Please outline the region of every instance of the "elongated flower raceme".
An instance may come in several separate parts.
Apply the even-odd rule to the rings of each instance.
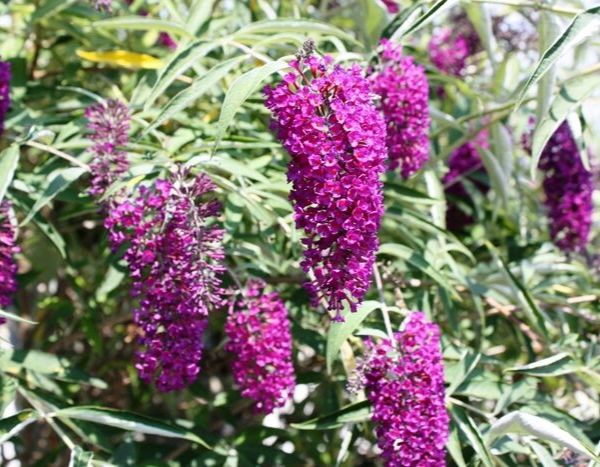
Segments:
[[[0,59],[0,135],[1,137],[4,131],[4,127],[5,117],[9,109],[10,105],[10,97],[11,65],[9,62],[1,61]]]
[[[15,245],[16,235],[15,223],[11,217],[11,205],[9,201],[4,200],[0,202],[0,308],[5,309],[12,304],[14,294],[17,290],[17,286],[16,275],[18,271],[18,266],[15,260],[15,255],[21,250]],[[0,322],[4,323],[4,319],[0,317]]]
[[[423,67],[414,63],[413,57],[402,56],[401,47],[396,46],[387,40],[382,40],[382,66],[370,76],[373,92],[380,97],[379,106],[384,116],[387,128],[387,136],[386,140],[389,158],[389,167],[393,170],[399,167],[402,177],[408,178],[420,170],[428,160],[429,154],[429,139],[428,135],[430,122],[428,100],[428,81]]]
[[[90,166],[92,177],[89,192],[92,196],[101,197],[109,186],[121,176],[129,167],[126,153],[119,148],[125,146],[128,142],[128,136],[130,121],[130,112],[126,105],[120,101],[110,99],[86,108],[85,115],[88,120],[87,126],[91,133],[90,137],[94,142],[91,149],[94,156]]]
[[[221,243],[224,231],[211,223],[211,218],[219,214],[220,207],[217,201],[204,201],[204,197],[214,190],[214,185],[207,176],[201,175],[191,181],[185,180],[185,173],[179,172],[167,180],[159,179],[150,187],[141,187],[137,198],[113,205],[105,222],[113,250],[127,244],[124,257],[128,264],[132,281],[132,295],[140,301],[134,312],[134,319],[142,334],[139,341],[142,348],[137,354],[136,367],[142,379],[147,382],[155,381],[159,390],[168,391],[181,389],[196,380],[203,348],[202,336],[207,324],[209,311],[222,306],[224,302],[220,276],[223,271],[224,250]]]
[[[473,218],[458,207],[456,201],[463,201],[467,202],[471,199],[463,181],[468,179],[473,181],[474,185],[480,192],[485,193],[490,188],[479,179],[486,173],[480,156],[477,147],[489,148],[489,134],[487,130],[483,130],[472,140],[462,145],[453,151],[450,156],[448,162],[449,170],[443,178],[446,195],[449,201],[446,217],[446,223],[449,230],[454,231],[458,231],[473,222]]]
[[[277,292],[264,292],[265,284],[261,281],[250,281],[245,291],[244,297],[231,307],[225,328],[228,339],[225,349],[233,354],[232,370],[235,382],[241,388],[243,397],[255,400],[255,411],[268,414],[275,408],[283,406],[292,396],[295,385],[295,375],[292,360],[292,339],[287,309]]]
[[[550,234],[557,247],[566,252],[582,252],[587,246],[591,227],[593,207],[592,197],[593,191],[593,174],[585,168],[581,160],[580,153],[569,126],[565,120],[552,136],[546,145],[540,157],[539,167],[544,173],[543,187],[545,195],[545,203],[548,213],[550,228]]]
[[[445,466],[445,451],[444,447],[449,435],[449,418],[445,405],[445,394],[442,357],[440,346],[440,331],[438,326],[428,321],[422,312],[414,312],[407,319],[404,329],[394,334],[395,342],[386,339],[377,345],[371,344],[367,358],[362,362],[358,370],[368,398],[373,408],[372,419],[376,425],[377,442],[388,467],[438,467]]]
[[[377,234],[383,212],[382,185],[380,179],[386,158],[385,135],[385,122],[371,101],[370,85],[356,65],[348,69],[333,65],[330,56],[320,59],[310,55],[307,59],[292,62],[293,72],[286,75],[281,83],[274,88],[266,88],[266,105],[274,114],[273,128],[291,157],[287,176],[293,187],[290,196],[294,206],[296,226],[305,232],[305,254],[301,266],[311,279],[306,285],[314,305],[323,300],[339,321],[345,300],[349,303],[351,311],[355,311],[370,286],[372,266],[378,246]]]

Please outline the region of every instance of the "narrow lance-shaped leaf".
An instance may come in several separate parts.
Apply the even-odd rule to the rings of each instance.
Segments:
[[[22,222],[21,225],[25,225],[34,217],[37,212],[45,206],[61,192],[65,190],[68,186],[80,177],[86,170],[79,167],[69,167],[71,168],[62,169],[55,171],[49,178],[49,182],[40,196],[36,201],[26,217]]]
[[[354,314],[346,307],[342,313],[345,321],[340,323],[335,322],[331,322],[327,337],[327,341],[326,360],[328,372],[331,372],[333,362],[337,356],[343,343],[360,325],[371,312],[381,307],[381,303],[376,301],[366,301],[361,304]]]
[[[183,36],[189,38],[193,38],[193,34],[189,32],[183,27],[177,23],[170,21],[138,16],[123,16],[103,20],[92,23],[93,27],[108,29],[115,29],[138,30],[147,31],[151,30],[170,33]]]
[[[213,86],[221,79],[228,74],[230,70],[242,61],[246,57],[237,57],[221,63],[217,65],[200,78],[196,80],[187,88],[175,95],[161,110],[159,114],[154,121],[142,132],[142,137],[150,132],[195,101]]]
[[[347,423],[354,423],[366,421],[370,418],[370,404],[365,400],[347,406],[333,413],[304,422],[300,423],[292,423],[290,427],[300,430],[325,430],[337,428]]]
[[[564,83],[551,104],[550,109],[546,116],[539,121],[534,133],[532,141],[531,178],[533,178],[543,150],[549,140],[554,133],[571,112],[581,105],[582,101],[589,96],[592,92],[600,87],[600,73],[593,73],[580,76]]]
[[[19,158],[19,145],[13,144],[0,153],[0,203],[2,201],[11,182],[12,182]]]
[[[488,444],[498,437],[507,434],[525,434],[535,436],[541,439],[555,443],[564,448],[567,448],[592,460],[600,461],[600,458],[594,454],[592,450],[571,434],[552,422],[541,417],[527,413],[518,411],[509,413],[493,423],[487,435]]]
[[[238,110],[263,81],[272,74],[288,67],[288,63],[282,60],[277,60],[266,64],[260,67],[254,69],[240,76],[233,82],[226,95],[222,106],[219,120],[217,124],[217,129],[216,140],[213,152],[216,150],[225,132],[233,120]]]
[[[80,406],[78,407],[72,407],[60,410],[54,413],[55,416],[83,420],[110,426],[130,431],[152,435],[175,438],[185,439],[191,441],[211,450],[211,448],[207,443],[194,433],[188,430],[157,420],[130,412],[100,407],[88,406]]]
[[[577,43],[587,36],[597,31],[600,24],[600,5],[589,9],[577,15],[568,27],[544,53],[537,65],[534,71],[527,81],[520,94],[515,106],[515,110],[520,106],[532,86],[540,80],[542,76],[546,73],[567,48]]]
[[[27,409],[0,420],[0,445],[10,439],[27,426],[37,420],[39,416],[34,410]]]

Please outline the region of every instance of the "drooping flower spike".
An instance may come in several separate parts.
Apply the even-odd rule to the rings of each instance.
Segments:
[[[449,435],[449,418],[445,405],[445,393],[442,356],[440,345],[440,331],[438,326],[428,321],[422,312],[413,312],[407,319],[403,330],[394,334],[394,341],[384,340],[378,344],[368,343],[368,353],[357,368],[357,379],[364,388],[373,408],[372,419],[376,425],[377,443],[388,467],[445,467],[445,444]]]
[[[265,87],[266,105],[274,115],[272,127],[292,158],[288,168],[288,180],[293,184],[290,198],[294,206],[296,226],[307,234],[302,241],[305,247],[304,259],[300,265],[310,278],[306,285],[315,307],[321,299],[337,320],[341,320],[341,311],[346,301],[354,312],[370,286],[373,261],[378,247],[377,234],[383,212],[382,183],[380,179],[386,158],[385,135],[385,122],[373,104],[369,81],[364,78],[358,65],[347,68],[332,65],[331,57],[302,56],[292,63],[293,71],[285,76],[280,84],[273,88]]]
[[[199,372],[203,346],[202,337],[207,324],[209,311],[224,306],[224,295],[220,277],[224,269],[223,231],[212,222],[221,210],[217,201],[203,199],[216,188],[205,174],[188,181],[185,171],[179,171],[168,179],[158,179],[151,187],[141,187],[136,198],[112,204],[105,223],[114,252],[126,243],[125,257],[132,281],[131,294],[139,301],[133,319],[140,329],[139,343],[142,349],[137,353],[136,367],[142,380],[149,383],[155,381],[157,388],[163,392],[181,389],[195,380]]]
[[[422,168],[429,158],[429,129],[430,121],[428,96],[429,92],[427,78],[423,67],[415,63],[412,57],[402,55],[401,47],[393,44],[385,38],[381,43],[382,51],[381,57],[382,63],[381,68],[375,71],[370,77],[373,92],[380,97],[378,105],[384,116],[387,128],[387,136],[386,140],[389,159],[389,167],[392,171],[400,166],[400,172],[403,178],[409,178]]]
[[[92,178],[89,193],[95,197],[101,197],[109,186],[128,170],[129,165],[126,153],[120,148],[128,144],[128,135],[131,116],[128,107],[123,103],[117,100],[110,99],[88,107],[85,112],[85,116],[88,120],[87,128],[91,131],[90,138],[94,143],[91,149],[94,155],[90,166],[90,170]]]
[[[234,380],[242,391],[242,395],[255,401],[255,411],[268,414],[275,408],[282,407],[293,395],[295,384],[295,375],[292,360],[292,339],[287,309],[277,292],[265,292],[265,282],[254,280],[248,283],[243,297],[231,307],[225,327],[227,338],[226,350],[233,355],[232,368]]]
[[[593,191],[593,174],[585,168],[581,159],[580,152],[567,121],[564,121],[551,137],[542,152],[539,163],[539,167],[544,173],[543,187],[545,195],[545,205],[547,209],[550,228],[550,235],[556,245],[565,252],[582,252],[587,248],[592,221],[593,203],[592,199]]]
[[[387,8],[388,12],[393,14],[398,13],[400,9],[398,4],[396,0],[382,0],[382,2],[386,8]]]
[[[10,106],[10,97],[11,65],[9,62],[3,61],[0,60],[0,136],[2,136],[4,129],[5,118]]]
[[[0,309],[6,309],[12,304],[14,295],[18,287],[16,277],[18,270],[18,266],[15,260],[15,256],[20,250],[16,245],[16,231],[14,219],[11,218],[11,203],[7,200],[0,201]],[[4,319],[0,317],[0,323],[5,323]]]

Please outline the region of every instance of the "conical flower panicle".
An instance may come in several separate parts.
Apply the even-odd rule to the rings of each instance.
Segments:
[[[386,158],[385,135],[385,122],[372,102],[370,85],[356,65],[347,69],[340,66],[332,66],[332,58],[309,57],[292,63],[294,71],[286,75],[280,84],[273,88],[266,88],[266,106],[273,112],[274,120],[272,126],[291,158],[287,176],[292,185],[291,200],[294,206],[296,226],[307,234],[302,241],[305,247],[304,260],[300,264],[310,279],[306,286],[315,307],[321,299],[335,315],[334,319],[341,320],[341,311],[346,301],[354,312],[370,286],[373,262],[378,246],[377,234],[383,212],[382,183],[380,179]]]
[[[18,286],[16,279],[18,270],[18,266],[15,260],[15,256],[20,250],[16,245],[16,224],[11,217],[11,203],[7,200],[0,201],[0,309],[5,309],[11,305]],[[4,322],[4,318],[0,318],[0,322]]]
[[[422,312],[414,312],[408,318],[404,329],[394,335],[395,341],[385,340],[378,344],[370,344],[369,354],[360,367],[360,376],[373,409],[372,419],[376,425],[377,442],[388,467],[445,467],[445,444],[449,435],[449,418],[445,405],[445,393],[442,356],[440,345],[440,331],[438,326],[428,321]]]
[[[389,157],[389,168],[393,170],[399,167],[402,177],[406,179],[413,175],[423,167],[429,158],[429,127],[430,123],[428,98],[429,90],[427,78],[423,67],[414,63],[413,57],[403,56],[401,48],[384,39],[381,44],[383,51],[381,58],[383,63],[380,70],[375,71],[370,77],[373,92],[380,97],[378,105],[384,116],[387,128],[387,136],[386,141]]]
[[[228,340],[225,349],[233,355],[232,370],[235,382],[242,389],[242,395],[255,401],[255,411],[268,414],[275,408],[282,407],[292,397],[295,385],[295,375],[292,360],[292,339],[287,309],[277,292],[264,292],[265,282],[255,280],[249,282],[242,298],[232,306],[226,323],[225,329]]]
[[[221,206],[215,201],[203,201],[203,197],[216,188],[207,176],[200,175],[190,183],[181,172],[167,180],[159,179],[150,187],[141,187],[135,199],[112,204],[105,222],[114,251],[127,244],[124,256],[129,268],[132,281],[132,295],[138,299],[138,307],[134,311],[134,320],[142,332],[139,341],[142,348],[137,354],[136,367],[142,379],[148,383],[154,380],[159,391],[168,391],[181,389],[196,379],[202,354],[202,336],[207,324],[209,310],[223,306],[224,302],[220,276],[224,269],[223,230],[211,223],[211,218],[219,214]]]
[[[555,244],[562,250],[568,253],[573,252],[582,252],[588,244],[592,220],[593,203],[592,199],[593,189],[593,174],[585,168],[581,160],[580,153],[567,121],[564,121],[552,136],[543,150],[540,158],[539,167],[544,173],[543,187],[550,226],[550,234]]]
[[[109,186],[128,170],[129,165],[126,153],[118,148],[128,144],[128,135],[131,116],[129,110],[125,104],[117,100],[110,99],[88,107],[85,112],[85,116],[88,120],[87,128],[91,131],[90,137],[94,142],[92,147],[93,159],[90,165],[90,170],[92,177],[89,193],[95,197],[101,197]]]

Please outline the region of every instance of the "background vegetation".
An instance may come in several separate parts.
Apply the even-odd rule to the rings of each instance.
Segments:
[[[378,465],[368,404],[344,389],[365,336],[383,336],[382,307],[387,308],[396,329],[407,310],[423,310],[442,327],[448,406],[452,420],[448,464],[461,466],[588,465],[600,440],[600,390],[599,217],[596,211],[588,255],[561,253],[550,241],[536,161],[519,145],[529,117],[537,114],[538,126],[533,138],[538,145],[567,117],[588,164],[587,154],[600,154],[598,100],[600,7],[574,1],[558,2],[495,0],[401,2],[399,14],[390,14],[378,0],[257,0],[241,1],[197,0],[113,1],[111,12],[100,12],[83,0],[11,0],[0,3],[0,56],[12,64],[11,105],[0,147],[0,194],[13,202],[19,223],[19,291],[2,334],[8,342],[0,355],[0,401],[6,410],[0,426],[4,457],[29,466],[70,465]],[[126,270],[109,251],[101,212],[87,193],[89,151],[84,108],[107,97],[126,101],[133,114],[128,155],[132,165],[124,183],[129,186],[160,176],[176,161],[208,173],[220,189],[228,266],[239,278],[262,277],[282,294],[293,322],[294,356],[298,382],[293,405],[264,418],[255,415],[233,385],[223,344],[223,315],[212,316],[200,378],[188,390],[165,395],[140,381],[133,366],[134,336]],[[332,324],[325,312],[311,308],[302,286],[300,233],[294,227],[285,174],[288,157],[269,129],[269,112],[263,107],[262,85],[277,82],[288,61],[307,38],[314,39],[319,52],[332,54],[338,62],[368,64],[381,37],[390,37],[426,67],[431,89],[431,162],[408,182],[389,172],[385,180],[386,212],[380,234],[379,275],[360,311],[341,324]],[[484,128],[490,129],[490,149],[482,152],[487,192],[466,184],[472,200],[463,204],[474,223],[454,233],[445,228],[447,203],[442,182],[449,154]],[[427,43],[438,27],[454,25],[460,15],[474,26],[481,44],[461,77],[445,75],[429,62]],[[515,26],[516,45],[501,36],[500,22]],[[177,43],[176,50],[157,43],[160,32],[168,32]]]

